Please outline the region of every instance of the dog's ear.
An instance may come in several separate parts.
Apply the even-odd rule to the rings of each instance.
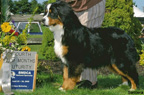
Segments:
[[[73,11],[71,7],[69,6],[70,5],[63,1],[59,1],[54,4],[56,4],[55,7],[56,7],[59,18],[63,21],[68,18],[68,17],[72,12],[73,14]]]
[[[44,11],[44,15],[46,15],[47,9],[47,5],[45,5],[44,8],[43,13]]]

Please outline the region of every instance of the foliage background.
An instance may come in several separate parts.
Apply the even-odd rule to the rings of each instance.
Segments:
[[[5,21],[9,21],[10,19],[9,12],[10,14],[9,8],[9,4],[8,0],[1,0],[1,6],[0,4],[1,8],[1,16],[0,20],[1,18],[1,23]]]
[[[27,0],[14,0],[16,1],[10,0],[6,0],[4,1],[9,1],[10,11],[14,14],[32,14],[32,13],[36,7],[39,7],[36,13],[37,14],[43,13],[44,11],[45,6],[48,2],[51,3],[49,2],[53,2],[56,0],[47,0],[42,3],[42,4],[37,2],[37,0],[30,0],[30,2]]]
[[[140,53],[140,51],[142,48],[141,49],[141,44],[142,44],[139,38],[139,37],[141,34],[141,32],[140,32],[142,28],[141,24],[139,20],[132,15],[134,15],[133,8],[133,4],[132,0],[106,0],[106,9],[105,18],[103,23],[103,27],[114,26],[122,29],[126,31],[133,39],[135,43],[137,49]]]
[[[43,56],[47,59],[50,60],[54,60],[52,61],[57,60],[57,58],[54,52],[54,47],[53,49],[54,45],[54,44],[53,40],[54,42],[53,38],[53,33],[47,28],[43,29],[44,27],[41,28],[44,30],[43,33],[43,38],[41,51]]]
[[[15,1],[9,0],[10,11],[15,14],[32,14],[32,13],[36,7],[39,7],[36,13],[38,13],[38,14],[43,12],[44,10],[44,3],[42,4],[38,3],[37,0],[31,0],[31,2],[28,2],[28,0],[21,0]]]

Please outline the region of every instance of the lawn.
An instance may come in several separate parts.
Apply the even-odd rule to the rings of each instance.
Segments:
[[[38,73],[37,78],[39,78],[39,81],[37,81],[37,86],[34,92],[15,92],[15,95],[131,95],[127,93],[129,92],[127,91],[131,88],[128,86],[117,86],[121,83],[121,79],[120,76],[112,74],[111,74],[107,76],[102,75],[98,75],[98,86],[97,88],[92,90],[84,88],[82,90],[82,88],[80,89],[76,88],[73,90],[68,91],[64,92],[59,91],[58,89],[62,83],[62,75],[58,75],[54,74],[52,78],[48,75],[50,74],[46,74],[42,73],[44,74],[39,74]],[[144,77],[140,76],[139,78],[140,82],[140,88],[136,91],[139,92],[143,92],[144,94],[143,88],[144,90]],[[133,95],[141,95],[139,94],[130,94]],[[2,94],[0,94],[0,95],[4,95]]]
[[[43,38],[43,35],[29,35],[28,38]]]
[[[37,52],[38,56],[38,59],[44,59],[45,61],[45,59],[41,52],[41,45],[28,45],[31,49],[31,51],[33,51]]]

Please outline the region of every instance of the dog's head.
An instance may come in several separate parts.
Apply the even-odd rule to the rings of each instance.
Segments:
[[[47,5],[45,9],[45,13],[42,22],[43,20],[44,25],[46,26],[50,26],[63,25],[64,24],[64,20],[67,19],[69,18],[67,17],[71,14],[69,13],[73,13],[73,11],[71,7],[66,3],[62,1],[57,1],[59,2],[52,3]]]

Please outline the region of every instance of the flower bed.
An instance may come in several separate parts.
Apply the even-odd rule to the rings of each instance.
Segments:
[[[22,46],[22,44],[26,44],[27,42],[27,34],[24,32],[20,33],[22,34],[17,33],[19,32],[15,30],[14,22],[4,22],[1,26],[1,30],[2,30],[0,34],[0,38],[1,36],[0,41],[0,54],[2,54],[2,52],[3,52],[7,49],[16,50],[17,51],[21,50],[24,46]]]

